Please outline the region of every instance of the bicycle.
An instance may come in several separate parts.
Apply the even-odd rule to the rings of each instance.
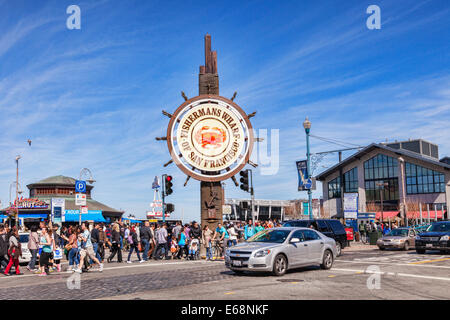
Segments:
[[[212,256],[213,260],[217,260],[222,258],[223,256],[223,249],[222,244],[220,240],[212,240],[212,246],[211,248],[212,252]]]

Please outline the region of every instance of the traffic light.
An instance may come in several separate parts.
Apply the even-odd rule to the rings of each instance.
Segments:
[[[172,176],[169,175],[165,177],[165,193],[167,197],[169,195],[173,193],[172,186],[173,186],[172,179],[173,181]]]
[[[249,207],[249,205],[247,201],[244,201],[240,202],[240,208],[243,210],[247,210]]]
[[[167,213],[171,213],[174,212],[175,209],[174,204],[170,203],[168,203],[166,204],[166,208],[165,212]]]
[[[245,191],[248,192],[249,192],[249,174],[248,170],[244,170],[240,172],[240,177],[241,175],[240,181],[241,183],[240,188]]]

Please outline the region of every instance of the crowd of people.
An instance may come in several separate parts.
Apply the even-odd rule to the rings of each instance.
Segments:
[[[123,253],[128,252],[126,263],[133,263],[133,258],[134,253],[139,263],[151,260],[174,259],[197,260],[202,246],[206,249],[206,261],[216,258],[222,258],[227,248],[251,237],[262,230],[282,226],[275,220],[249,222],[229,222],[221,223],[213,230],[206,225],[202,228],[199,223],[195,221],[183,225],[180,221],[173,225],[165,223],[151,223],[147,220],[141,224],[128,224],[122,221],[118,221],[111,224],[97,223],[91,225],[85,221],[81,225],[61,226],[56,224],[40,222],[39,226],[35,225],[25,232],[29,233],[27,245],[31,258],[26,268],[40,276],[46,276],[53,272],[62,272],[61,261],[65,258],[68,262],[67,271],[80,273],[89,271],[93,266],[98,265],[98,271],[103,271],[104,261],[110,263],[114,262],[123,263]],[[16,275],[21,275],[19,261],[22,254],[22,245],[19,239],[19,229],[15,226],[11,227],[0,224],[0,270],[6,276],[10,276],[13,267]],[[213,256],[213,248],[221,250]],[[108,250],[110,255],[105,256]]]
[[[361,242],[368,243],[369,233],[374,232],[381,232],[381,234],[385,235],[389,233],[392,229],[394,229],[398,228],[398,226],[396,222],[392,223],[391,226],[387,223],[371,221],[361,221],[358,227],[358,229],[361,239],[360,237]]]

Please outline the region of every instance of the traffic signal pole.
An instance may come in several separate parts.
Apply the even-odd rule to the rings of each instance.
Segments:
[[[163,223],[165,223],[165,187],[167,174],[163,174],[162,177],[162,193],[161,197],[162,201],[162,209]]]
[[[253,179],[252,170],[250,169],[247,170],[250,171],[250,188],[251,198],[251,202],[252,218],[253,224],[255,224],[254,209],[254,205],[255,201],[254,196]]]

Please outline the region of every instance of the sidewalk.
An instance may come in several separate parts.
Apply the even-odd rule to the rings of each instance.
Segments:
[[[346,247],[342,250],[349,251],[356,251],[371,250],[375,250],[379,248],[375,245],[363,244],[365,243],[351,241],[350,243],[350,247]]]

